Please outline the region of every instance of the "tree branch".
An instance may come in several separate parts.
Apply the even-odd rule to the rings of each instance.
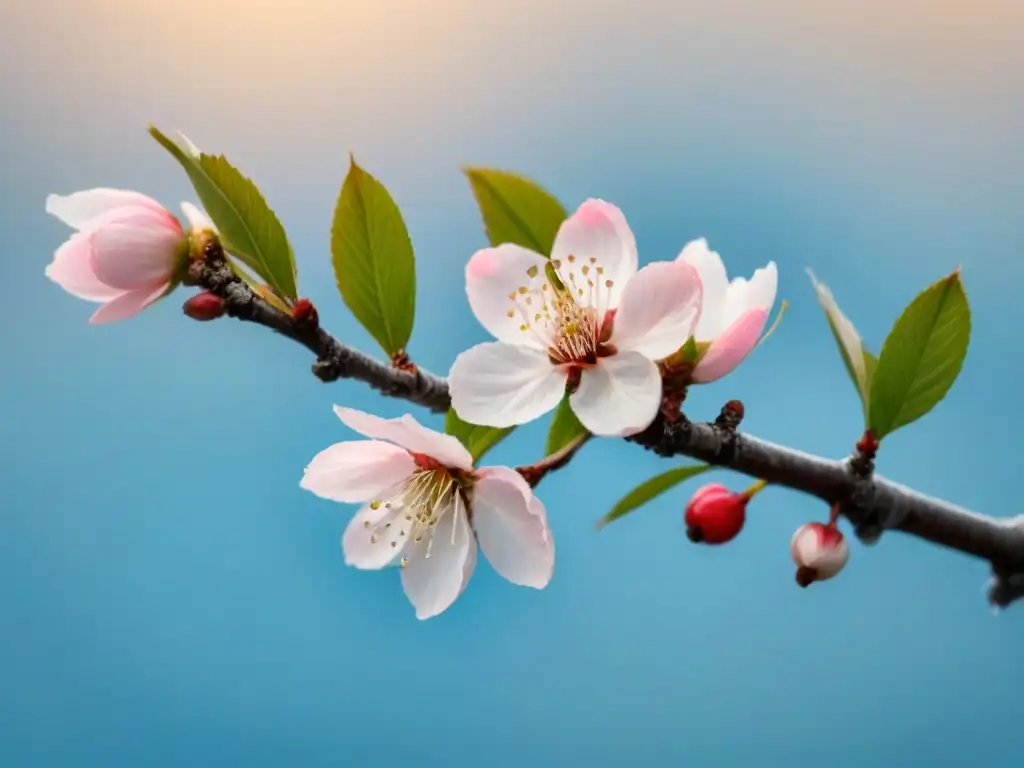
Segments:
[[[845,460],[828,460],[735,431],[742,414],[742,406],[732,400],[715,423],[691,423],[684,418],[671,422],[661,415],[643,432],[628,439],[663,457],[686,456],[815,496],[828,504],[839,504],[842,514],[853,523],[857,536],[866,543],[874,543],[885,529],[892,529],[986,560],[992,565],[993,575],[988,591],[990,604],[1002,608],[1024,595],[1024,516],[1006,520],[988,517],[920,493],[880,476],[855,471],[859,460],[856,454]],[[346,345],[319,327],[316,316],[297,318],[272,306],[231,270],[215,240],[206,249],[206,259],[192,262],[185,284],[200,286],[223,299],[227,315],[269,328],[309,349],[316,357],[312,372],[325,383],[345,378],[361,381],[387,396],[404,399],[435,412],[445,412],[450,404],[446,379],[422,370],[411,371],[382,363]],[[569,461],[585,440],[539,462],[544,467],[534,481]]]

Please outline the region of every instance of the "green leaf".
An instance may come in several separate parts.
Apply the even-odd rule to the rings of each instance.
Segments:
[[[686,480],[699,475],[712,468],[710,465],[695,465],[675,468],[653,477],[636,487],[619,501],[610,512],[603,517],[597,524],[598,530],[609,523],[622,517]]]
[[[493,247],[505,243],[514,243],[549,257],[557,230],[568,215],[564,207],[554,196],[531,180],[509,172],[494,169],[470,167],[463,169],[468,179],[482,216],[487,235]]]
[[[215,156],[201,153],[182,134],[177,142],[150,125],[149,132],[184,168],[204,208],[218,229],[221,241],[226,250],[235,256],[266,281],[277,294],[288,301],[297,299],[297,282],[294,254],[283,226],[266,201],[253,181],[247,178],[221,155]]]
[[[890,331],[878,359],[870,391],[869,427],[878,440],[928,413],[944,398],[959,374],[968,349],[971,329],[970,310],[959,269],[925,289],[907,306]]]
[[[587,433],[587,429],[583,426],[570,407],[569,398],[565,396],[556,410],[547,437],[546,454],[550,456],[560,450],[573,440]]]
[[[868,413],[869,393],[875,358],[865,349],[860,336],[849,319],[842,313],[835,301],[830,290],[816,279],[815,275],[808,268],[807,272],[812,282],[820,305],[825,313],[827,322],[835,340],[847,372],[856,389],[861,400],[866,426]]]
[[[399,208],[383,184],[356,164],[355,158],[350,155],[350,168],[342,186],[334,214],[331,237],[332,260],[338,288],[345,303],[364,327],[377,341],[390,357],[405,349],[412,332],[415,310],[415,268],[413,247]]]
[[[513,428],[496,428],[470,424],[462,420],[453,409],[449,409],[446,416],[445,427],[445,433],[454,436],[465,446],[472,456],[475,463],[485,454],[511,432]]]

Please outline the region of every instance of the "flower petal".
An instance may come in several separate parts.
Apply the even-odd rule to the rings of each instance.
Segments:
[[[606,358],[601,358],[596,366],[584,370],[579,387],[570,397],[570,405],[582,424],[595,435],[609,437],[624,436],[642,431],[654,420],[660,405],[662,390],[660,374],[655,363],[640,353],[633,351],[625,351]]]
[[[161,284],[155,288],[151,287],[128,291],[113,299],[96,310],[89,320],[89,324],[105,324],[122,320],[138,314],[160,298],[167,292],[169,284]]]
[[[478,545],[474,536],[470,535],[469,538],[468,550],[465,563],[463,567],[463,578],[459,593],[459,597],[464,592],[475,570],[478,560]]]
[[[342,537],[342,550],[346,565],[363,570],[380,570],[396,562],[402,550],[398,547],[391,547],[391,538],[374,533],[383,529],[384,525],[398,518],[401,513],[399,508],[389,508],[381,505],[376,509],[367,504],[356,513],[347,525]]]
[[[498,340],[511,344],[545,348],[536,334],[522,331],[523,324],[529,325],[531,307],[525,304],[520,288],[527,289],[528,295],[539,294],[541,285],[547,280],[544,269],[548,260],[539,254],[514,244],[504,244],[497,247],[478,250],[466,265],[466,289],[471,309],[483,327]],[[542,303],[538,296],[536,307]]]
[[[768,312],[760,309],[752,309],[742,316],[712,342],[691,375],[692,381],[698,383],[709,383],[726,375],[736,368],[756,346],[768,318]]]
[[[463,445],[455,437],[437,432],[422,425],[412,416],[407,414],[395,419],[387,419],[357,410],[335,405],[334,412],[346,426],[367,437],[392,443],[409,452],[423,454],[431,457],[448,467],[468,470],[472,468],[472,457]]]
[[[456,359],[449,373],[448,381],[453,407],[461,419],[473,424],[502,428],[527,423],[554,409],[564,396],[567,373],[551,363],[544,351],[497,342],[478,345],[460,354]]]
[[[186,201],[181,203],[181,209],[192,230],[208,230],[216,233],[217,229],[209,218],[206,213],[193,204]]]
[[[498,574],[514,584],[542,589],[550,582],[554,566],[554,541],[548,525],[545,508],[519,473],[506,467],[488,467],[480,471],[471,496],[472,524],[484,555]]]
[[[75,233],[55,252],[53,261],[45,268],[45,275],[71,294],[82,299],[99,302],[109,301],[124,293],[123,289],[108,286],[97,277],[92,266],[92,247],[88,234]]]
[[[551,253],[552,260],[558,262],[559,275],[566,285],[585,292],[578,299],[582,306],[598,306],[602,311],[617,308],[623,288],[637,272],[638,258],[635,238],[621,210],[612,204],[598,199],[588,199],[560,226]],[[587,290],[589,284],[595,285],[595,290]],[[611,281],[611,287],[606,287],[606,281]]]
[[[623,290],[619,308],[615,316],[611,344],[621,351],[634,350],[653,360],[660,360],[679,350],[686,342],[700,317],[702,301],[702,286],[697,270],[686,262],[653,262],[639,271]]]
[[[442,512],[439,521],[431,528],[432,538],[430,547],[426,537],[409,551],[406,567],[402,571],[402,583],[406,595],[416,610],[417,619],[423,620],[438,615],[447,609],[462,592],[466,567],[470,546],[470,528],[464,507],[457,500],[462,497],[456,494],[454,508]]]
[[[160,212],[166,211],[158,202],[147,196],[137,192],[110,188],[96,188],[63,196],[52,194],[47,196],[45,206],[46,212],[56,217],[69,226],[81,230],[94,219],[117,209],[125,207],[141,207]]]
[[[92,232],[90,236],[92,247],[92,265],[98,278],[103,282],[114,287],[130,290],[169,280],[174,273],[178,251],[184,235],[178,230],[162,225],[144,226],[120,224],[107,224]]]
[[[700,238],[687,244],[676,259],[689,264],[697,270],[703,286],[703,309],[694,334],[697,341],[712,341],[724,328],[722,314],[729,283],[725,266],[719,254],[710,250],[706,239]]]
[[[769,262],[765,267],[757,269],[749,281],[744,278],[736,278],[729,285],[722,310],[722,323],[718,333],[723,332],[751,309],[759,309],[769,314],[777,296],[777,269],[774,262]]]
[[[337,443],[318,453],[305,468],[300,487],[326,499],[344,503],[356,503],[378,498],[386,490],[412,475],[416,469],[415,461],[406,449],[378,440],[366,440]]]

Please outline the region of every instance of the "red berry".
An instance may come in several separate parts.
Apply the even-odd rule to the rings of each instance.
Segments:
[[[723,544],[735,538],[742,529],[745,522],[746,507],[749,497],[732,491],[720,484],[707,484],[696,491],[687,506],[684,518],[690,540],[714,545]]]
[[[221,317],[225,312],[225,303],[222,298],[210,292],[201,292],[191,297],[185,301],[182,308],[185,315],[197,321],[209,321]]]

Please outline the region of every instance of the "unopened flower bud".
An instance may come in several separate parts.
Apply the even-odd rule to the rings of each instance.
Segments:
[[[317,325],[319,320],[317,310],[310,300],[305,298],[300,298],[295,303],[292,309],[292,317],[297,322],[307,323],[311,325]]]
[[[805,587],[816,581],[822,581],[832,578],[842,570],[849,558],[849,548],[844,536],[836,527],[817,522],[801,525],[792,538],[790,547],[792,559],[797,566],[796,580],[801,587]]]
[[[713,545],[724,544],[736,537],[744,526],[747,502],[766,485],[763,481],[758,481],[749,490],[737,494],[721,484],[707,484],[696,491],[687,506],[684,517],[688,538],[695,543],[704,543]]]
[[[217,319],[225,314],[225,303],[222,298],[210,292],[201,292],[191,297],[184,303],[182,308],[185,315],[197,321],[207,321]]]

